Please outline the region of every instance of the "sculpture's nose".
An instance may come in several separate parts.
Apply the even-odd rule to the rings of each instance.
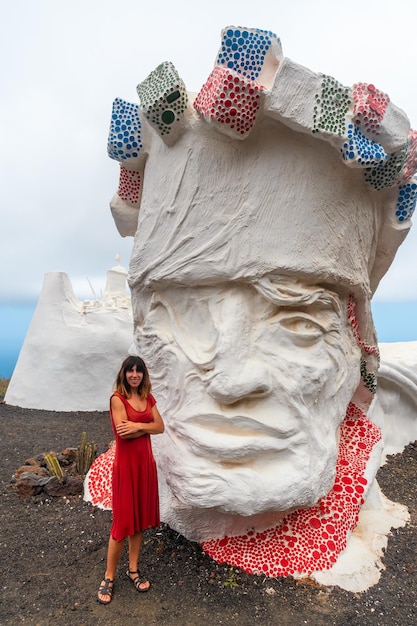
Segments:
[[[214,376],[208,386],[208,393],[219,402],[226,404],[231,404],[246,399],[263,397],[271,393],[272,389],[272,383],[271,376],[267,368],[260,362],[256,360],[250,360],[243,364],[238,362],[229,364],[228,368],[216,368]]]
[[[222,302],[222,324],[217,339],[217,348],[207,392],[220,403],[231,404],[246,399],[265,396],[272,391],[272,377],[269,368],[258,356],[253,332],[254,324],[251,302],[246,299],[243,292],[238,287]]]

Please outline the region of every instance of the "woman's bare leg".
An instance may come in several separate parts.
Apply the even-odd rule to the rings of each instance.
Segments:
[[[118,563],[125,544],[125,540],[117,541],[110,536],[108,546],[107,559],[107,563],[104,578],[107,578],[113,581],[115,576]],[[98,597],[105,602],[109,598],[98,593]],[[105,583],[103,579],[102,584]]]
[[[129,574],[132,580],[138,577],[137,570],[138,572],[138,565],[140,553],[143,537],[143,531],[140,532],[128,537],[129,553]],[[150,583],[147,581],[139,583],[139,589],[145,591],[150,587]],[[134,571],[137,575],[132,575]]]

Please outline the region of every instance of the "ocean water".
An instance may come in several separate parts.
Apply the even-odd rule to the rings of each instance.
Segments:
[[[0,303],[0,378],[10,378],[14,369],[22,346],[36,307],[37,302],[22,302],[18,303]]]
[[[37,302],[20,302],[18,303],[0,303],[0,378],[6,378],[11,377],[36,307]],[[410,302],[374,302],[372,306],[374,319],[377,330],[379,342],[392,342],[417,341],[417,301]]]

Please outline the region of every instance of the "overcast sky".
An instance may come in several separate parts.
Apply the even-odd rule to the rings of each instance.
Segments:
[[[119,237],[109,210],[109,200],[118,187],[118,164],[107,157],[106,146],[112,103],[115,97],[138,103],[136,87],[162,61],[172,61],[189,90],[197,92],[210,74],[220,43],[220,31],[228,25],[262,28],[275,32],[281,39],[284,55],[314,71],[332,75],[344,85],[367,81],[390,95],[392,101],[407,112],[412,128],[417,128],[417,68],[414,30],[417,23],[417,1],[403,0],[347,4],[334,0],[242,1],[214,0],[205,4],[183,0],[154,2],[97,0],[0,0],[0,134],[1,138],[0,173],[0,301],[38,299],[45,272],[63,270],[69,274],[78,298],[91,297],[90,283],[98,294],[104,285],[106,271],[115,264],[115,255],[120,252],[122,264],[127,267],[133,240]],[[376,300],[417,300],[417,227],[413,228],[376,295]]]

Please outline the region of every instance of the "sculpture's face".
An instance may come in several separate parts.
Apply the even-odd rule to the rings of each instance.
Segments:
[[[150,368],[155,393],[166,424],[166,435],[159,449],[165,478],[174,495],[189,507],[210,508],[246,516],[267,511],[282,511],[294,507],[309,506],[330,490],[333,483],[338,444],[338,428],[359,380],[359,352],[346,317],[346,303],[336,294],[318,287],[307,286],[283,277],[271,276],[252,284],[226,284],[214,287],[174,287],[153,293],[148,299],[139,293],[136,313],[138,338],[142,353]]]

